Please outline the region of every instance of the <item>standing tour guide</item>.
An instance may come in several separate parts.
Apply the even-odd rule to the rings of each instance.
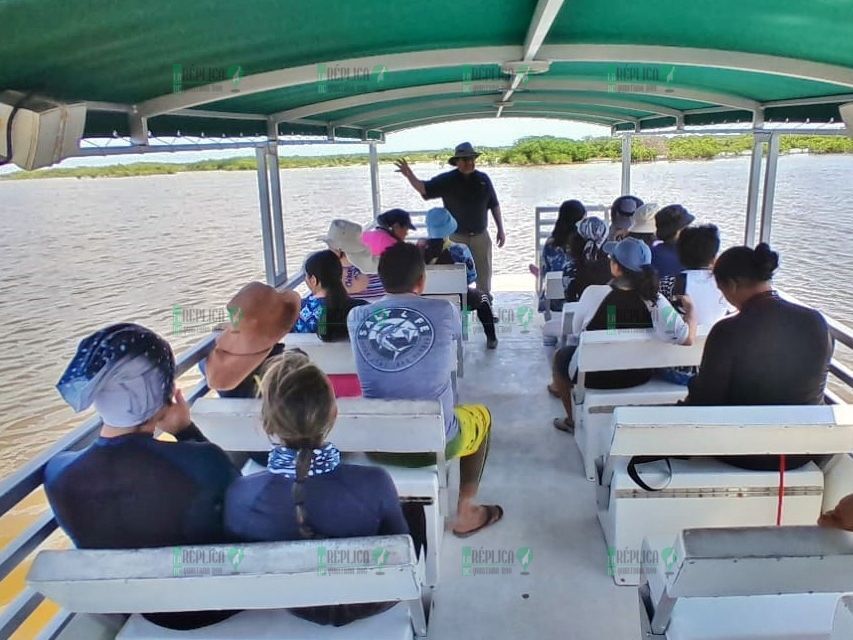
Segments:
[[[427,181],[418,180],[404,158],[395,162],[398,169],[425,200],[442,197],[444,207],[450,211],[457,223],[457,231],[450,238],[453,242],[465,244],[469,247],[473,256],[478,276],[477,288],[491,297],[492,255],[492,244],[488,231],[488,209],[492,212],[497,229],[496,241],[498,247],[502,247],[506,239],[499,203],[492,182],[486,174],[475,169],[475,160],[479,155],[468,141],[457,145],[453,156],[448,161],[455,169],[438,175]]]

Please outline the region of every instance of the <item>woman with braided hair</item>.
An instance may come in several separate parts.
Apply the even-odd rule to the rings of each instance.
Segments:
[[[271,450],[266,471],[237,479],[229,488],[225,502],[225,525],[227,532],[237,540],[251,542],[409,534],[394,483],[383,468],[341,463],[341,453],[327,438],[337,415],[337,408],[331,386],[325,374],[301,353],[287,352],[271,361],[261,382],[263,428],[272,440],[282,443]],[[294,614],[317,623],[339,626],[389,609],[394,602],[300,608],[291,610]]]

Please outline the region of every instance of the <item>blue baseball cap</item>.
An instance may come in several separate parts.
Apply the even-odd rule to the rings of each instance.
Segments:
[[[652,255],[650,249],[646,243],[639,239],[630,237],[617,242],[611,241],[604,244],[603,250],[610,255],[623,267],[636,272],[642,271],[643,267],[651,264]]]

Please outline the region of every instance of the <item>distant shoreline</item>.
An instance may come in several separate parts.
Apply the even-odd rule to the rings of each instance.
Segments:
[[[481,167],[508,166],[512,167],[555,166],[619,161],[621,154],[621,140],[610,138],[594,138],[579,140],[549,137],[520,138],[512,147],[483,148],[478,162]],[[92,167],[50,168],[33,171],[22,171],[0,176],[0,180],[16,180],[58,178],[89,178],[145,176],[207,171],[256,171],[255,157],[248,156],[218,160],[203,160],[191,163],[143,162]],[[631,159],[635,162],[689,160],[705,160],[738,156],[751,152],[753,138],[749,135],[727,137],[689,136],[666,138],[637,136],[633,142]],[[780,153],[853,154],[853,139],[842,136],[808,136],[782,135],[780,142]],[[324,156],[284,156],[280,158],[281,169],[361,166],[369,163],[368,153]],[[442,166],[452,154],[452,149],[379,154],[380,163],[387,164],[404,157],[411,163],[433,163]]]

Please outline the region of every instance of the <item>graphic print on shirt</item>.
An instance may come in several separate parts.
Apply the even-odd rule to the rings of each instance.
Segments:
[[[357,348],[366,362],[375,369],[385,372],[399,372],[416,364],[429,352],[435,340],[435,330],[429,320],[419,311],[409,308],[383,308],[371,313],[359,325],[356,337]]]

